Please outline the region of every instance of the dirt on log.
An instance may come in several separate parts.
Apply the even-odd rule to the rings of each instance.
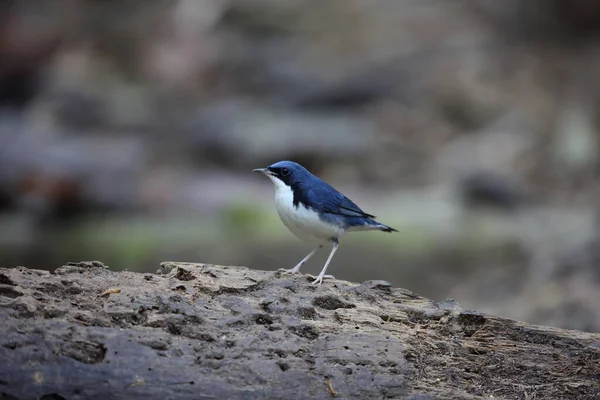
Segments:
[[[0,399],[330,399],[335,397],[343,399],[600,399],[600,335],[538,326],[465,310],[451,300],[435,302],[383,281],[369,281],[359,284],[330,279],[320,286],[312,286],[307,276],[292,276],[244,268],[170,262],[162,264],[157,274],[112,271],[99,262],[80,262],[61,267],[52,272],[19,268],[0,270]]]

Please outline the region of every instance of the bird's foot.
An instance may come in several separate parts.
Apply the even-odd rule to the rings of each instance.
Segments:
[[[280,272],[285,275],[291,274],[292,275],[298,273],[300,269],[299,267],[295,267],[291,269],[279,269]]]
[[[323,281],[323,279],[334,279],[336,278],[332,275],[320,275],[316,277],[316,279],[314,276],[310,275],[308,275],[308,277],[313,278],[315,278],[314,281],[311,283],[314,285],[318,285],[322,283]]]

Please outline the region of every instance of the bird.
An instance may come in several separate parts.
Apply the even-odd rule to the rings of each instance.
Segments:
[[[326,244],[331,243],[332,249],[320,273],[312,283],[316,285],[321,284],[324,278],[334,278],[330,275],[325,275],[327,269],[338,248],[340,239],[348,233],[354,231],[367,231],[376,230],[386,232],[398,232],[397,230],[374,220],[375,216],[365,212],[351,200],[324,181],[314,175],[298,163],[286,160],[277,162],[265,168],[257,168],[252,171],[261,173],[267,177],[273,182],[275,190],[275,204],[277,212],[284,225],[299,239],[317,246],[293,268],[283,271],[288,274],[296,274],[305,263],[320,249]]]

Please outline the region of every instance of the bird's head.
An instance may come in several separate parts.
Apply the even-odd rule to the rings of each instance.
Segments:
[[[259,172],[270,178],[276,186],[283,184],[287,186],[291,186],[294,184],[299,182],[306,177],[309,176],[309,172],[301,165],[291,161],[280,161],[265,168],[254,169],[253,172]]]

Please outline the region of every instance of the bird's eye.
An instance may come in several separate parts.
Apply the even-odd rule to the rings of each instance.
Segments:
[[[282,168],[281,170],[281,174],[282,176],[286,176],[289,175],[290,172],[288,168]]]

